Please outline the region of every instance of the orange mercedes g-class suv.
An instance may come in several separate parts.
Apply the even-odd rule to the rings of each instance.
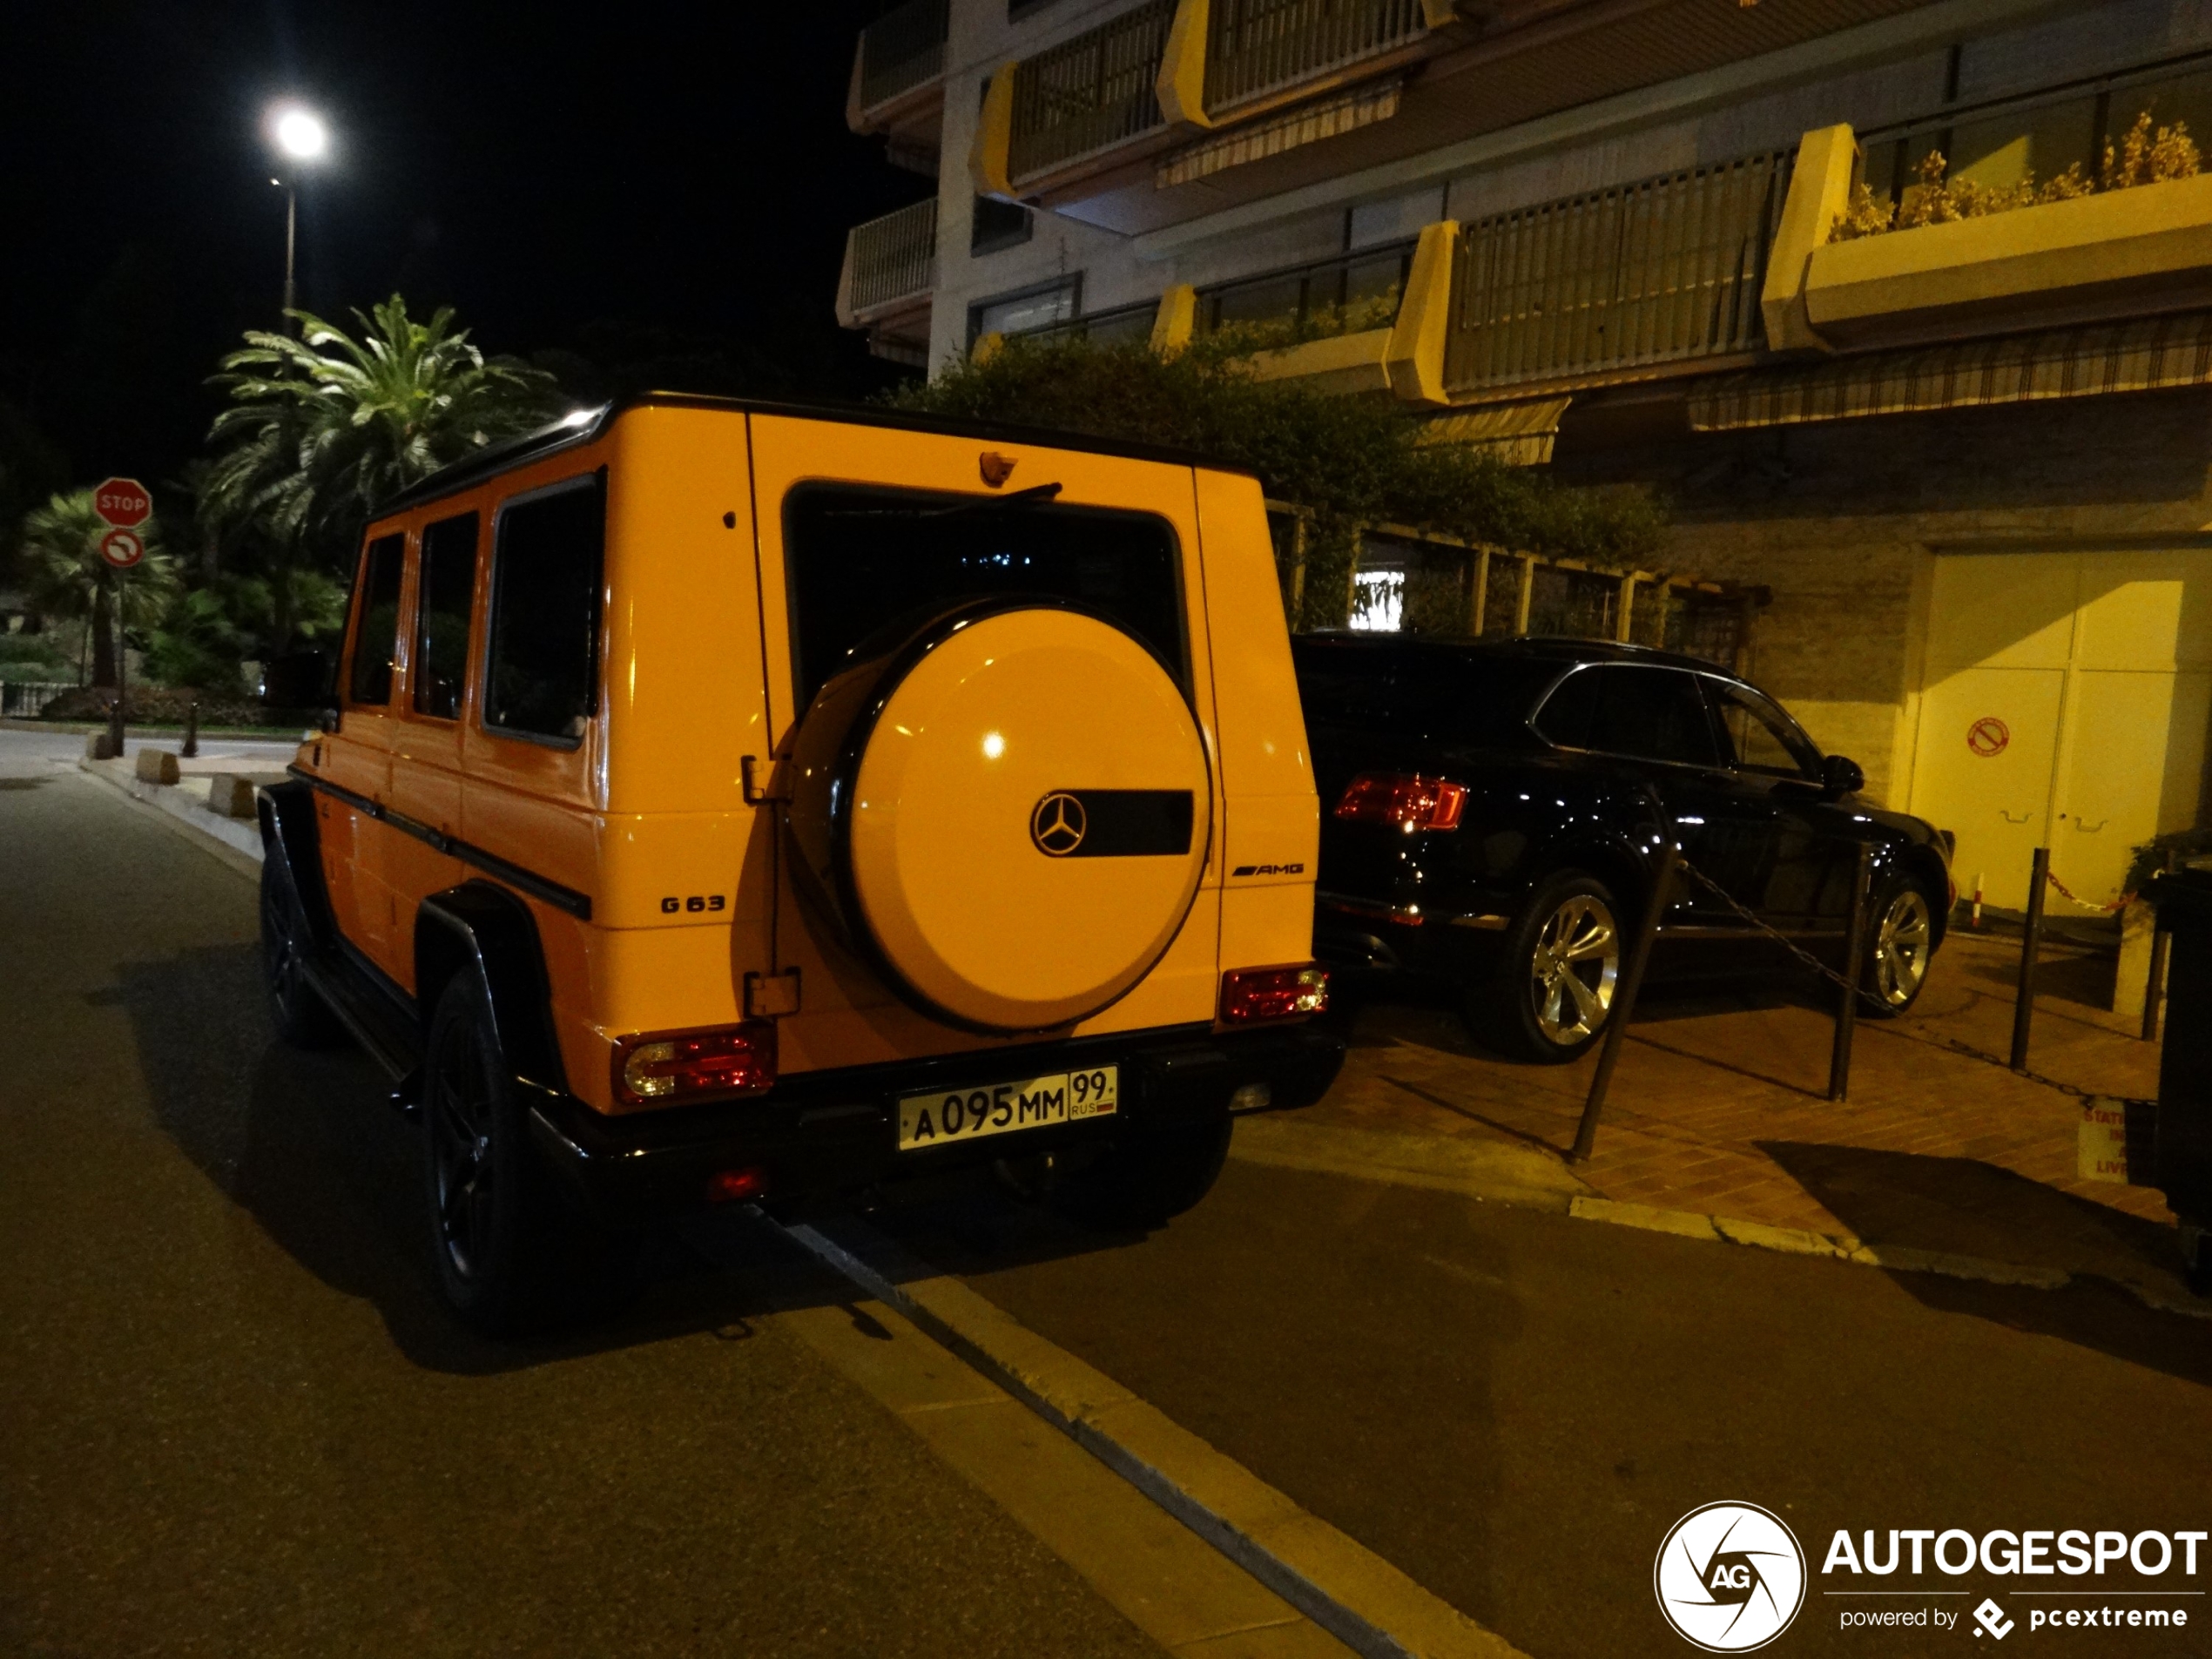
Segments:
[[[1317,804],[1260,489],[1253,478],[1183,455],[892,415],[652,395],[485,452],[408,490],[367,528],[330,711],[263,804],[262,939],[279,1034],[307,1043],[347,1031],[395,1077],[394,1099],[422,1122],[428,1224],[443,1290],[461,1315],[491,1326],[512,1320],[577,1238],[717,1199],[800,1206],[947,1166],[1007,1158],[1084,1214],[1143,1224],[1196,1203],[1221,1167],[1232,1109],[1308,1091],[1341,1050],[1307,1022],[1326,997],[1311,949]]]

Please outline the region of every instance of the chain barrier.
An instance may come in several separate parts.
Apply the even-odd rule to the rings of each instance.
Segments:
[[[1878,996],[1862,987],[1852,987],[1842,976],[1768,923],[1726,892],[1720,885],[1683,858],[1676,865],[1682,873],[1694,880],[1747,923],[1775,940],[1807,968],[1840,990],[1851,990],[1869,1007],[1886,1012],[1886,1005]],[[1877,942],[1870,939],[1864,948],[1871,954]],[[1870,929],[1875,923],[1871,914],[1868,919]]]
[[[2054,870],[2047,870],[2047,880],[2066,900],[2083,909],[2103,914],[2115,914],[2134,900],[2138,894],[2131,891],[2124,893],[2116,900],[2107,904],[2100,904],[2080,899],[2068,888]]]

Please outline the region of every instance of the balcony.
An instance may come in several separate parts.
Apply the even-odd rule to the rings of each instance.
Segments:
[[[1836,219],[1859,161],[1851,128],[1839,126],[1807,134],[1801,149],[1809,158],[1791,192],[1765,311],[1777,345],[1836,352],[1924,345],[2071,324],[2110,322],[2200,307],[2212,282],[2212,174],[2148,183],[1848,240],[1833,240]]]
[[[1792,170],[1795,152],[1780,152],[1668,175],[1500,214],[1467,225],[1463,233],[1444,377],[1456,401],[1565,382],[1632,378],[1669,366],[1711,359],[1714,368],[1763,348],[1762,291]]]
[[[1112,308],[1008,336],[1041,343],[1083,339],[1097,345],[1110,347],[1143,346],[1152,341],[1160,309],[1160,301],[1150,300]]]
[[[1177,7],[1174,0],[1149,2],[1000,73],[1012,81],[1003,162],[1007,181],[1023,192],[1052,175],[1166,126],[1155,85]]]
[[[1288,90],[1305,97],[1333,84],[1348,68],[1372,69],[1372,59],[1423,41],[1428,32],[1422,0],[1213,0],[1204,78],[1205,114],[1214,120],[1249,114]]]
[[[868,330],[871,349],[896,361],[926,363],[934,287],[936,280],[936,199],[932,198],[853,228],[848,234],[837,301],[837,316],[842,327]]]
[[[909,0],[868,25],[861,33],[848,109],[848,123],[857,130],[880,130],[900,124],[907,106],[925,103],[934,109],[940,101],[938,82],[943,72],[948,28],[949,0]]]

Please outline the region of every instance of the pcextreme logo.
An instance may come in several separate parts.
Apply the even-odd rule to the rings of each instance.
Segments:
[[[1653,1585],[1662,1614],[1676,1632],[1699,1649],[1719,1653],[1743,1653],[1764,1646],[1785,1631],[1803,1604],[1807,1586],[1804,1556],[1793,1533],[1779,1517],[1753,1504],[1723,1501],[1703,1506],[1680,1519],[1663,1539],[1655,1562]]]

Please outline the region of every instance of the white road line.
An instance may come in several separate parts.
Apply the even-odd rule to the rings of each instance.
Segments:
[[[786,1228],[788,1236],[982,1372],[1321,1629],[1368,1659],[1523,1659],[1515,1649],[1428,1591],[1383,1558],[1317,1517],[1103,1374],[1038,1336],[956,1278],[937,1273],[857,1221]]]

